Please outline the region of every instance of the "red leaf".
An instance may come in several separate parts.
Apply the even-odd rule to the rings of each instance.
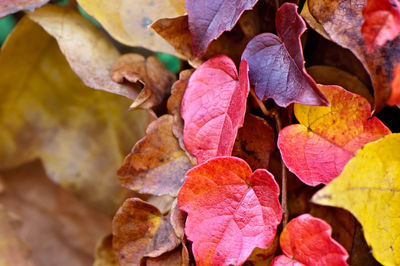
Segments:
[[[370,105],[366,99],[356,94],[349,92],[338,86],[328,85],[330,86],[319,85],[320,88],[329,99],[331,103],[331,107],[314,107],[295,104],[294,109],[296,117],[300,123],[285,127],[279,134],[278,141],[278,146],[281,152],[282,158],[289,170],[293,173],[306,184],[311,186],[315,186],[322,183],[327,184],[339,175],[348,161],[354,156],[358,149],[367,143],[377,140],[386,135],[391,133],[389,129],[376,117],[371,118],[371,109]]]
[[[324,96],[319,90],[314,80],[306,72],[304,68],[304,59],[300,41],[300,37],[306,29],[305,23],[297,12],[297,5],[285,2],[278,10],[276,16],[276,26],[279,37],[271,33],[262,33],[251,40],[248,44],[243,53],[242,58],[248,62],[250,70],[249,73],[250,82],[255,86],[256,95],[263,100],[273,98],[278,105],[285,107],[291,103],[295,102],[310,105],[328,105],[328,102]]]
[[[279,187],[270,173],[263,169],[259,169],[252,173],[251,169],[247,163],[240,158],[232,157],[217,157],[191,169],[186,175],[185,182],[178,196],[178,203],[180,208],[189,214],[186,223],[185,232],[189,240],[193,241],[193,252],[197,265],[241,265],[248,257],[255,247],[266,248],[273,242],[277,226],[281,220],[282,213],[279,201]]]
[[[238,129],[242,126],[246,109],[246,101],[249,90],[248,71],[248,66],[246,61],[242,61],[240,65],[239,78],[234,62],[228,57],[224,55],[218,55],[207,61],[198,68],[192,75],[190,79],[182,101],[181,115],[185,122],[184,129],[184,143],[188,151],[197,158],[198,164],[216,156],[226,156],[231,155]]]
[[[390,96],[388,100],[388,104],[391,105],[400,104],[400,65],[399,63],[393,71],[393,75],[394,77],[391,83],[391,92]]]
[[[387,41],[391,41],[399,35],[400,31],[400,7],[397,0],[368,0],[366,5],[363,10],[362,15],[363,13],[364,21],[361,30],[364,36],[367,52],[372,53],[375,47],[384,45]]]
[[[314,217],[308,214],[303,214],[294,219],[289,222],[282,232],[280,238],[280,246],[283,252],[288,257],[278,256],[271,262],[271,266],[286,265],[306,265],[331,266],[348,265],[346,261],[348,257],[347,251],[331,237],[332,230],[329,224],[322,220]]]
[[[193,53],[196,58],[202,56],[211,42],[216,39],[225,31],[231,30],[235,25],[244,11],[252,8],[258,0],[186,0],[185,4],[189,18],[189,28],[192,38],[192,47]]]

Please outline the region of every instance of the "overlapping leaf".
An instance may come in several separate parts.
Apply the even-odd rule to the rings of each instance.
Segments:
[[[364,36],[367,52],[372,53],[375,47],[383,46],[387,41],[392,41],[399,35],[400,31],[400,8],[399,4],[397,0],[367,0],[366,6],[364,8],[362,13],[364,20],[361,30]]]
[[[332,230],[329,224],[320,219],[315,218],[308,214],[304,214],[295,218],[289,222],[280,235],[280,246],[284,254],[277,257],[272,261],[271,266],[290,265],[318,265],[322,266],[343,265],[348,265],[346,262],[348,255],[346,251],[341,245],[331,238]]]
[[[56,39],[61,51],[66,58],[72,69],[88,87],[95,89],[102,90],[117,94],[133,99],[138,95],[138,89],[127,85],[117,83],[111,80],[109,72],[113,65],[120,55],[118,51],[104,34],[91,23],[77,12],[71,9],[67,9],[60,6],[46,5],[40,9],[28,14],[30,18],[41,26],[45,31]]]
[[[197,158],[198,164],[216,156],[226,156],[231,155],[238,129],[242,126],[245,114],[247,96],[249,92],[248,69],[246,61],[242,61],[240,65],[239,76],[234,63],[229,57],[222,55],[214,57],[203,64],[193,73],[190,79],[182,101],[181,115],[185,122],[184,129],[184,143],[188,151]]]
[[[115,39],[124,44],[131,46],[140,46],[155,51],[173,54],[179,56],[170,45],[148,28],[148,26],[158,19],[179,16],[185,14],[184,0],[115,0],[111,2],[107,0],[100,0],[96,1],[86,0],[78,0],[79,3],[86,12],[100,22],[100,23]]]
[[[146,59],[142,55],[136,54],[124,54],[117,60],[111,70],[111,77],[115,82],[122,83],[125,81],[132,83],[136,87],[140,87],[143,85],[144,87],[131,106],[132,109],[140,108],[147,109],[160,104],[170,92],[171,86],[176,79],[175,75],[166,68],[155,56],[151,56]]]
[[[127,188],[144,193],[156,195],[161,195],[168,194],[173,196],[177,195],[180,188],[183,183],[185,174],[192,166],[184,151],[180,149],[178,142],[172,133],[172,127],[173,119],[172,115],[165,115],[150,124],[146,131],[147,136],[136,143],[132,151],[126,158],[124,163],[118,171],[121,183]]]
[[[391,96],[397,94],[391,89],[390,84],[393,78],[393,71],[400,59],[400,38],[396,38],[391,42],[384,45],[378,49],[373,53],[368,53],[361,30],[361,27],[363,22],[362,11],[366,4],[366,0],[343,1],[339,0],[308,0],[308,4],[310,12],[315,19],[320,23],[329,36],[331,40],[343,47],[349,49],[362,63],[369,74],[374,88],[375,108],[378,111],[384,107],[387,103],[391,105],[400,104],[400,99]]]
[[[253,173],[247,162],[235,157],[217,157],[191,169],[186,175],[185,182],[179,193],[178,200],[179,207],[189,215],[186,221],[185,232],[189,240],[193,241],[193,252],[197,265],[241,265],[256,247],[265,248],[271,244],[275,236],[277,226],[280,222],[282,213],[279,201],[279,188],[272,175],[267,170],[259,169]]]
[[[399,177],[400,165],[400,155],[398,152],[400,145],[400,134],[391,134],[378,141],[365,145],[346,166],[341,175],[312,197],[312,201],[319,204],[344,208],[350,211],[357,219],[361,223],[367,243],[372,247],[372,251],[375,258],[384,265],[396,265],[400,263],[400,255],[398,251],[400,247],[399,237],[400,233],[400,221],[398,218],[400,202],[400,181]]]
[[[100,208],[112,213],[120,203],[123,194],[115,173],[135,142],[142,137],[151,117],[147,111],[127,112],[131,101],[127,98],[86,87],[72,71],[59,49],[56,41],[39,26],[25,16],[19,23],[2,48],[0,55],[0,168],[14,167],[40,157],[50,178],[75,192]]]
[[[189,27],[192,38],[192,49],[195,57],[199,57],[204,53],[211,42],[219,37],[224,31],[231,30],[237,22],[244,11],[252,8],[256,4],[257,0],[186,0],[185,5],[188,12],[189,22]]]
[[[280,132],[278,140],[278,146],[281,152],[282,158],[289,170],[296,174],[304,183],[313,186],[323,183],[328,183],[340,174],[347,161],[353,157],[358,149],[368,142],[374,141],[390,133],[390,130],[377,118],[373,116],[370,120],[371,112],[370,106],[366,99],[358,95],[345,91],[342,87],[330,85],[332,86],[318,85],[331,102],[331,107],[314,107],[302,105],[295,105],[294,109],[296,117],[301,124],[291,125],[285,128]]]
[[[113,220],[113,248],[117,255],[120,265],[140,265],[140,261],[145,257],[157,257],[178,247],[181,241],[177,237],[167,217],[163,217],[159,210],[151,204],[136,198],[129,198],[123,204],[116,214]]]
[[[32,10],[41,6],[50,1],[48,0],[2,0],[0,3],[0,18],[8,15],[9,14],[17,12],[21,10]]]
[[[300,37],[304,32],[306,27],[304,22],[297,12],[297,5],[286,3],[279,8],[276,17],[276,26],[279,37],[270,33],[264,33],[257,36],[250,41],[243,53],[242,58],[246,60],[249,64],[249,75],[250,81],[254,86],[257,97],[263,100],[270,98],[274,99],[279,106],[286,106],[294,102],[311,105],[327,105],[328,103],[325,97],[319,90],[315,82],[306,72],[304,68],[304,60],[300,41]]]

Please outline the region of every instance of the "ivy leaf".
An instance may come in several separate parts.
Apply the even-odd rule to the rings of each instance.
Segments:
[[[115,170],[122,164],[124,156],[128,154],[134,143],[144,135],[145,129],[152,118],[149,112],[143,110],[128,112],[130,100],[121,96],[86,87],[78,77],[74,74],[58,47],[57,42],[38,25],[25,16],[18,24],[2,48],[0,55],[0,168],[15,167],[38,157],[42,160],[47,173],[52,180],[94,204],[100,209],[113,213],[122,200],[126,192],[122,190],[116,178]]]
[[[193,53],[196,58],[200,57],[205,52],[212,41],[216,39],[225,31],[231,30],[235,25],[244,11],[252,8],[256,4],[258,0],[186,0],[185,5],[188,13],[189,21],[189,27],[192,38],[192,47]]]
[[[304,33],[306,26],[304,22],[297,12],[297,5],[285,2],[278,10],[276,16],[276,26],[279,37],[271,33],[263,33],[258,35],[249,42],[243,53],[242,58],[248,62],[249,66],[249,74],[250,82],[254,85],[256,94],[259,99],[265,100],[270,98],[274,99],[277,105],[285,107],[291,103],[295,102],[310,105],[328,105],[326,98],[319,90],[314,80],[306,72],[304,66],[304,60],[300,40],[300,36]]]
[[[367,0],[366,6],[364,8],[362,13],[364,20],[361,30],[364,36],[367,52],[372,53],[375,47],[382,46],[388,41],[392,41],[399,35],[400,31],[400,8],[399,4],[397,0]]]
[[[400,165],[400,155],[398,151],[400,147],[400,134],[391,134],[378,141],[365,145],[356,155],[353,159],[348,162],[341,175],[313,196],[312,202],[323,205],[334,206],[346,209],[352,213],[362,225],[366,241],[372,248],[372,253],[377,260],[384,265],[398,265],[400,262],[400,254],[396,251],[400,250],[400,243],[398,240],[400,233],[400,220],[398,219],[400,202],[400,197],[399,193],[400,187],[399,177]]]
[[[109,72],[113,65],[120,55],[118,51],[104,34],[76,11],[59,6],[53,5],[47,5],[32,13],[28,13],[29,18],[39,24],[45,31],[56,39],[61,51],[66,58],[72,69],[88,87],[113,93],[127,97],[134,100],[138,94],[137,89],[130,86],[114,82],[111,78]]]
[[[280,247],[285,255],[278,256],[271,262],[271,266],[290,265],[294,265],[298,266],[303,265],[318,265],[322,266],[341,265],[348,265],[346,262],[348,256],[347,252],[341,245],[331,238],[332,230],[330,226],[323,220],[315,218],[308,214],[303,214],[291,220],[283,230],[280,237]]]
[[[157,195],[166,195],[177,196],[179,189],[183,183],[185,174],[192,166],[184,151],[180,149],[177,139],[172,135],[172,127],[173,119],[172,115],[164,115],[153,122],[149,125],[146,131],[147,135],[136,143],[131,153],[126,158],[124,163],[118,171],[118,174],[122,185],[132,190],[142,193]]]
[[[188,151],[196,157],[198,163],[202,163],[208,159],[217,156],[226,156],[231,155],[238,129],[242,126],[245,114],[247,96],[249,92],[248,71],[248,67],[246,61],[242,61],[240,65],[239,76],[234,63],[228,56],[220,55],[214,57],[203,64],[192,74],[186,89],[182,102],[181,115],[185,122],[184,129],[184,143]]]
[[[179,56],[169,44],[149,29],[149,25],[158,19],[168,17],[176,17],[185,13],[184,0],[117,0],[110,2],[107,0],[99,0],[94,2],[90,0],[78,0],[79,4],[88,14],[92,16],[105,28],[107,32],[117,40],[122,43],[129,46],[140,46],[154,51],[167,53]]]
[[[41,6],[50,1],[48,0],[2,0],[0,3],[0,18],[4,17],[10,14],[23,10],[32,10]]]
[[[279,201],[279,187],[271,174],[263,169],[259,169],[252,173],[250,166],[240,158],[232,157],[217,157],[193,168],[187,172],[184,184],[178,195],[179,208],[188,213],[186,223],[185,232],[189,240],[193,241],[193,252],[197,265],[239,265],[243,263],[256,247],[264,249],[272,243],[275,236],[277,226],[281,220],[282,213]]]
[[[294,108],[295,114],[300,124],[291,125],[286,127],[279,133],[278,146],[281,152],[282,158],[289,170],[296,174],[298,178],[308,185],[313,186],[323,183],[328,183],[338,176],[347,162],[354,156],[358,149],[367,143],[374,141],[392,132],[376,117],[371,118],[371,109],[369,104],[366,99],[356,94],[349,92],[338,86],[329,86],[319,85],[320,89],[328,98],[331,103],[331,107],[314,107],[296,104]]]
[[[173,228],[169,221],[168,216],[164,217],[156,207],[138,198],[128,198],[123,204],[117,212],[113,220],[113,249],[118,255],[119,261],[119,265],[125,266],[130,265],[140,265],[140,261],[145,257],[157,257],[178,247],[181,242],[176,236]]]
[[[120,56],[113,66],[110,72],[112,80],[119,83],[123,83],[127,81],[137,87],[144,86],[141,92],[135,99],[131,107],[133,109],[141,108],[142,109],[148,109],[160,104],[164,100],[165,96],[169,94],[171,86],[176,80],[175,74],[171,73],[154,55],[146,58],[139,54],[128,53]]]
[[[396,38],[391,42],[384,45],[378,49],[373,53],[368,53],[361,30],[361,27],[364,20],[362,16],[362,11],[366,4],[366,0],[354,0],[350,1],[332,0],[307,0],[311,15],[320,23],[331,39],[339,45],[350,50],[361,62],[370,76],[374,90],[375,104],[375,110],[379,111],[387,104],[393,105],[400,104],[400,98],[392,98],[393,92],[390,86],[393,76],[393,71],[400,59],[400,38]]]

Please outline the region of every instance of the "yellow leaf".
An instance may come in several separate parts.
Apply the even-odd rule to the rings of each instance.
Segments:
[[[122,163],[124,156],[128,154],[133,144],[144,135],[150,117],[147,111],[127,112],[131,100],[117,95],[87,88],[73,72],[57,46],[57,42],[38,25],[25,16],[16,27],[2,48],[0,55],[0,168],[15,167],[25,162],[38,158],[42,159],[47,173],[52,180],[75,192],[100,208],[111,213],[120,203],[124,194],[121,189],[115,172]]]
[[[124,44],[131,46],[141,46],[154,51],[168,53],[179,56],[170,45],[153,31],[149,27],[153,22],[161,18],[181,16],[186,12],[184,8],[184,0],[113,0],[115,1],[101,0],[96,1],[90,0],[77,0],[82,8],[90,15],[97,19],[102,25],[115,39]]]
[[[56,39],[61,51],[65,56],[73,71],[81,78],[85,85],[91,88],[110,92],[124,96],[134,100],[138,94],[136,89],[132,86],[117,83],[112,80],[110,76],[110,70],[120,56],[120,54],[105,35],[91,23],[77,12],[77,11],[60,6],[52,5],[47,5],[35,11],[28,13],[28,16],[42,27],[45,31]]]
[[[355,157],[348,162],[340,176],[335,179],[324,188],[316,193],[312,198],[312,202],[324,205],[340,207],[348,210],[356,217],[363,227],[364,233],[367,243],[371,246],[374,257],[381,263],[385,265],[400,265],[400,152],[400,134],[391,134],[375,142],[367,144],[359,151]]]

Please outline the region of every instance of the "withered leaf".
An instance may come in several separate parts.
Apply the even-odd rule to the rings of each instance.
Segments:
[[[160,256],[154,258],[148,257],[150,258],[143,258],[142,261],[142,265],[151,266],[167,266],[165,265],[172,266],[189,266],[189,256],[188,251],[185,245],[182,244],[182,245],[175,249],[175,250],[165,253]]]
[[[111,234],[103,238],[97,243],[95,251],[95,260],[93,266],[118,266],[118,260],[113,251],[112,246],[112,236]]]
[[[48,0],[1,0],[0,5],[0,18],[19,11],[22,10],[32,10],[41,6],[50,1]]]
[[[114,63],[120,55],[117,49],[113,46],[108,38],[96,27],[76,11],[59,6],[51,5],[47,5],[27,15],[41,26],[45,31],[56,39],[61,51],[66,58],[72,69],[88,87],[113,93],[127,97],[134,100],[139,93],[129,85],[115,83],[110,77],[109,72]]]
[[[136,143],[132,151],[127,157],[123,165],[118,171],[122,185],[132,190],[147,194],[162,195],[168,194],[173,196],[177,195],[180,188],[184,181],[185,174],[192,166],[184,151],[180,149],[178,142],[172,133],[173,115],[165,115],[150,124],[146,131],[147,135],[142,139]]]
[[[139,108],[148,109],[161,103],[166,95],[170,94],[170,89],[172,84],[176,79],[175,75],[166,68],[155,56],[151,56],[146,59],[142,55],[136,54],[124,54],[117,60],[111,70],[111,77],[115,82],[122,83],[126,80],[137,88],[144,86],[143,89],[134,101],[130,108],[134,109]]]
[[[113,220],[113,248],[118,257],[120,265],[139,265],[140,260],[144,257],[157,257],[167,252],[174,250],[181,242],[176,236],[174,230],[169,222],[168,216],[164,218],[156,207],[146,202],[136,198],[130,198],[125,201],[116,214]]]

